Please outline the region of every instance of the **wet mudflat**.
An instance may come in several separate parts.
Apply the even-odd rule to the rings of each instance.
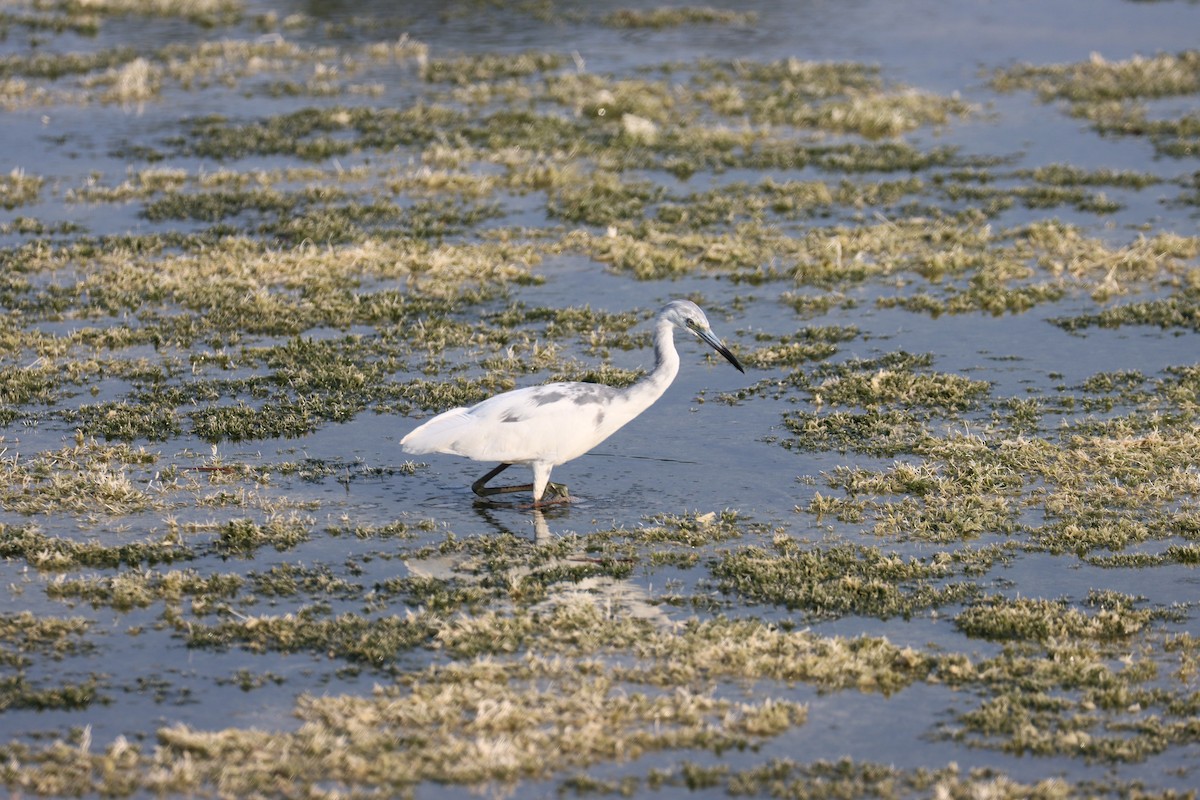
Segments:
[[[1187,2],[919,5],[753,3],[733,9],[549,3],[356,5],[117,1],[11,4],[0,11],[0,207],[0,575],[0,779],[14,796],[558,796],[1194,797],[1200,741],[1198,363],[1200,6]],[[743,377],[701,345],[680,339],[681,375],[658,403],[591,454],[554,470],[576,502],[544,511],[474,500],[468,485],[490,466],[448,457],[405,458],[396,443],[424,418],[511,388],[562,379],[628,385],[653,365],[649,319],[673,297],[693,298],[748,369]]]

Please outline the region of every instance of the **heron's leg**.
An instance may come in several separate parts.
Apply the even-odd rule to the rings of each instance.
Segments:
[[[487,483],[510,466],[510,463],[501,463],[471,485],[472,491],[480,497],[487,497],[492,495],[528,491],[532,491],[532,484],[527,484],[510,486],[486,487]]]
[[[512,463],[502,463],[474,482],[471,486],[472,491],[477,495],[485,498],[494,495],[528,491],[533,492],[536,488],[533,483],[507,486],[488,487],[487,483],[509,467]],[[566,485],[557,483],[548,482],[548,470],[542,494],[533,504],[533,507],[567,502],[571,502]],[[550,499],[544,499],[548,494]]]
[[[552,466],[535,462],[532,466],[534,478],[531,489],[534,498],[533,507],[537,508],[560,503],[567,503],[571,502],[566,485],[549,482]]]

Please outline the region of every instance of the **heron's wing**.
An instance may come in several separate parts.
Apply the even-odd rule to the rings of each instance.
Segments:
[[[580,454],[604,439],[611,432],[600,434],[608,405],[619,390],[604,385],[584,383],[552,383],[503,393],[469,408],[456,408],[437,416],[404,437],[400,444],[410,453],[440,452],[465,456],[476,460],[521,463],[542,460],[557,463]]]

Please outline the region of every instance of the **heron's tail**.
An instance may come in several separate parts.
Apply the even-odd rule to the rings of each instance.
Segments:
[[[411,454],[440,453],[458,454],[454,445],[469,423],[468,409],[464,407],[449,410],[433,418],[416,428],[401,439],[400,444],[404,451]]]

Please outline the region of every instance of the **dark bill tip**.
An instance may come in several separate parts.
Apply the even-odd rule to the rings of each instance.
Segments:
[[[730,350],[723,345],[714,348],[737,369],[744,374],[745,370],[738,360]]]
[[[692,328],[693,332],[706,343],[718,352],[736,368],[743,373],[746,371],[734,355],[711,331],[697,328]]]

